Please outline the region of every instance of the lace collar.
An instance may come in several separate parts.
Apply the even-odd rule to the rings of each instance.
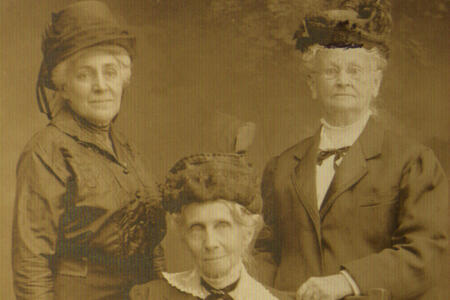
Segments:
[[[188,271],[176,273],[169,273],[163,272],[162,274],[165,280],[173,287],[183,292],[205,300],[209,293],[203,288],[200,282],[200,275],[196,268]],[[260,283],[251,277],[247,272],[244,266],[242,266],[240,279],[236,289],[229,293],[233,298],[235,300],[261,299],[262,300],[275,300],[279,299],[274,296]]]

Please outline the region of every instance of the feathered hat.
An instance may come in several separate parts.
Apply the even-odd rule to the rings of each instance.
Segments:
[[[252,142],[254,136],[255,124],[248,122],[238,130],[238,134],[233,142],[235,153],[224,152],[195,154],[181,159],[170,170],[163,188],[163,199],[162,203],[165,210],[171,213],[177,213],[181,211],[182,206],[195,202],[204,202],[218,200],[220,199],[238,203],[253,213],[260,213],[262,208],[262,201],[259,190],[259,181],[253,170],[252,166],[248,161],[247,148]]]

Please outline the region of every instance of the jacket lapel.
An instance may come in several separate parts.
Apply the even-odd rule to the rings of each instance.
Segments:
[[[320,139],[320,129],[311,139],[307,145],[305,145],[295,153],[295,157],[298,162],[291,175],[291,180],[300,201],[303,205],[314,224],[318,233],[320,232],[320,223],[319,212],[317,207],[316,182],[315,178],[316,176],[316,165],[318,146]]]
[[[322,206],[320,210],[320,217],[323,218],[331,208],[337,199],[342,193],[350,188],[368,173],[367,164],[367,160],[374,158],[380,154],[383,141],[384,132],[374,120],[370,118],[365,128],[358,139],[356,141],[350,148],[348,153],[342,160],[342,162],[337,169],[326,195]]]

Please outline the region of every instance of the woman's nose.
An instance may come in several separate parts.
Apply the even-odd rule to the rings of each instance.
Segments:
[[[337,75],[336,79],[336,83],[339,85],[349,85],[351,82],[351,77],[345,70],[341,70]]]
[[[204,246],[206,250],[212,250],[218,247],[218,245],[217,234],[213,231],[215,230],[207,229],[206,231],[204,243]]]
[[[100,74],[96,76],[93,84],[93,88],[95,92],[100,92],[105,90],[106,88],[106,82],[104,77]]]

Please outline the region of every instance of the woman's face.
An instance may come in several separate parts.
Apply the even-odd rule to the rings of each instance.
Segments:
[[[121,75],[121,66],[115,57],[103,50],[97,50],[94,48],[86,51],[68,67],[67,74],[67,78],[62,91],[62,95],[67,101],[72,110],[81,117],[94,124],[102,126],[110,124],[113,118],[119,113],[123,88],[123,78]]]
[[[240,262],[245,249],[248,247],[251,237],[250,232],[244,231],[239,224],[237,224],[232,215],[229,207],[220,202],[214,201],[215,202],[197,203],[193,203],[187,206],[184,211],[184,222],[185,229],[183,237],[189,249],[193,255],[196,265],[203,274],[210,278],[219,278],[225,276]]]
[[[363,115],[367,113],[371,101],[377,96],[380,85],[382,73],[376,69],[373,56],[364,48],[346,49],[338,49],[321,50],[317,55],[317,69],[310,79],[309,83],[312,91],[313,97],[318,99],[329,114],[340,113],[351,113],[359,115]]]

